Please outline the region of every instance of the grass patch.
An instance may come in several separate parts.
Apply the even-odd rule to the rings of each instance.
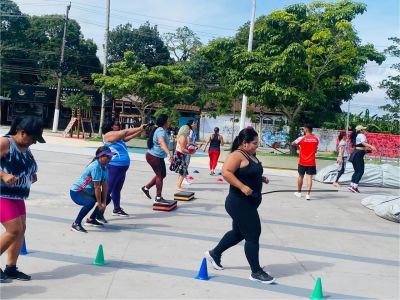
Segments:
[[[102,142],[102,138],[101,137],[93,136],[86,139],[88,141],[98,142]]]

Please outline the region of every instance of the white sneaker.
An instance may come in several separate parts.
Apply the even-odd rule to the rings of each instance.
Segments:
[[[311,199],[309,194],[306,195],[306,200],[311,200]]]
[[[299,198],[301,198],[301,193],[299,192],[294,192],[294,195]]]
[[[190,181],[185,178],[183,181],[183,184],[188,185],[192,184],[191,183]]]

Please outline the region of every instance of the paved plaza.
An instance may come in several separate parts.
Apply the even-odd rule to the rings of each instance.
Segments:
[[[152,298],[281,299],[310,298],[317,278],[321,277],[324,296],[330,299],[399,299],[399,225],[380,218],[360,204],[361,199],[372,194],[398,194],[398,190],[362,187],[362,194],[352,194],[343,187],[337,192],[332,186],[314,182],[314,189],[332,189],[332,192],[312,193],[312,202],[294,197],[292,193],[273,193],[264,196],[259,211],[262,221],[262,233],[260,243],[260,260],[266,271],[276,278],[276,284],[268,285],[248,280],[250,270],[241,244],[223,253],[222,262],[226,270],[216,271],[208,264],[209,281],[194,280],[200,266],[204,252],[214,247],[225,232],[231,228],[231,221],[224,208],[228,184],[215,181],[218,177],[208,175],[207,158],[193,158],[191,171],[194,181],[189,190],[196,192],[196,199],[189,202],[179,202],[177,210],[170,212],[157,212],[152,210],[152,201],[143,196],[140,189],[154,174],[141,155],[135,154],[124,186],[121,205],[130,216],[126,218],[111,216],[112,204],[108,207],[105,215],[109,222],[103,229],[85,227],[90,233],[82,234],[70,231],[70,227],[80,208],[69,198],[69,188],[90,161],[98,144],[47,136],[48,143],[31,147],[39,166],[38,181],[32,186],[30,198],[27,202],[27,221],[26,242],[28,255],[19,257],[18,267],[33,277],[29,282],[16,281],[1,285],[1,299],[122,299]],[[264,191],[293,189],[296,185],[296,172],[265,169],[265,173],[270,179],[270,184],[264,186]],[[165,198],[173,198],[177,174],[168,171],[163,193]],[[103,244],[106,266],[94,266],[93,264],[99,244]],[[5,258],[4,254],[1,259],[4,268]],[[192,173],[196,168],[200,174]]]

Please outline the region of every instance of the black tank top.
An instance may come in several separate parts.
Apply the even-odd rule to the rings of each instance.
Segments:
[[[263,180],[262,182],[263,168],[261,163],[259,160],[257,163],[252,160],[247,153],[241,150],[238,150],[245,156],[249,163],[246,167],[240,168],[237,169],[234,174],[241,182],[249,187],[253,190],[253,194],[249,196],[244,195],[241,190],[231,185],[230,186],[228,197],[238,198],[243,199],[252,203],[259,205],[261,201],[261,195]]]
[[[216,150],[220,151],[220,147],[221,141],[219,139],[219,135],[217,134],[213,134],[213,138],[211,139],[210,144],[209,150]]]

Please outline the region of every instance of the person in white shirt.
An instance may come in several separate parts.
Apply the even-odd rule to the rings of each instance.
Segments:
[[[363,126],[359,124],[351,134],[350,139],[352,145],[354,149],[349,158],[349,161],[353,163],[354,173],[352,176],[351,182],[348,188],[351,192],[356,193],[360,193],[358,186],[361,179],[364,173],[364,169],[365,165],[364,161],[364,157],[366,153],[372,150],[375,151],[377,150],[375,146],[369,144],[367,138],[365,134],[366,132],[366,127]]]

